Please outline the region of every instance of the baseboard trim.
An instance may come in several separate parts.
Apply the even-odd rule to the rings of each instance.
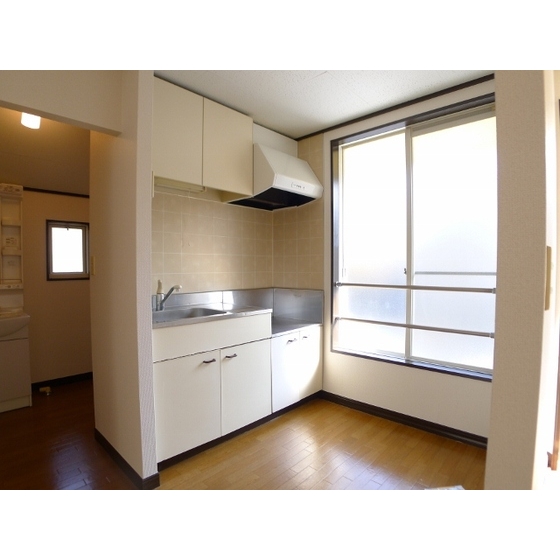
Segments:
[[[485,449],[487,448],[487,438],[482,436],[466,432],[424,420],[351,399],[333,394],[325,391],[321,391],[316,396],[319,398],[376,416],[412,427],[457,441]]]
[[[51,386],[50,387],[63,385],[79,381],[92,380],[93,378],[93,372],[85,372],[87,373],[77,374],[65,377],[48,380],[37,382],[32,383],[32,390],[36,391],[43,387]]]
[[[147,478],[143,479],[128,463],[98,430],[94,428],[94,435],[96,440],[102,446],[138,489],[144,490],[148,490],[156,488],[160,485],[159,473],[153,475]]]

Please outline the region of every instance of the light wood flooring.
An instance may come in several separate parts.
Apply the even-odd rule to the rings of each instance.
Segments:
[[[219,490],[240,489],[279,489],[416,490],[455,486],[461,486],[466,490],[483,489],[485,461],[485,450],[386,420],[327,401],[316,399],[249,431],[160,472],[160,489],[215,489]]]
[[[483,485],[485,457],[484,450],[385,420],[323,400],[314,400],[247,432],[160,472],[161,489],[419,489],[460,485],[467,489],[481,489]],[[50,397],[38,392],[33,397],[34,406],[0,414],[0,490],[97,489],[136,489],[133,484],[94,437],[93,395],[92,382],[87,380],[54,387]]]

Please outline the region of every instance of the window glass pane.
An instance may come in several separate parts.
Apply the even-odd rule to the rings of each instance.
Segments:
[[[372,288],[341,286],[338,290],[337,305],[337,315],[345,317],[350,317],[396,323],[406,323],[406,290],[402,289],[394,289]]]
[[[339,194],[333,200],[334,234],[333,349],[369,356],[392,356],[433,365],[488,372],[492,371],[494,343],[492,336],[475,336],[494,333],[497,244],[497,159],[495,118],[491,109],[480,108],[367,139],[363,136],[338,147],[336,186]],[[446,288],[442,290],[396,289],[371,285],[406,286],[408,281],[412,287]],[[472,332],[476,334],[438,332],[438,329]],[[377,325],[376,321],[404,325],[400,327]],[[417,329],[413,326],[425,326],[436,330]]]
[[[404,269],[406,265],[406,148],[404,131],[376,138],[342,148],[342,196],[340,222],[340,241],[342,249],[341,266],[343,270],[340,278],[346,282],[398,284],[405,283]]]
[[[413,161],[413,262],[415,271],[495,272],[496,268],[497,240],[497,170],[495,117],[477,120],[456,126],[440,129],[414,136],[412,145]]]
[[[414,325],[430,326],[450,329],[492,333],[494,329],[495,301],[495,295],[483,293],[446,292],[426,291],[414,291],[413,296],[413,317],[412,321]]]
[[[493,366],[494,341],[492,338],[448,333],[441,333],[430,331],[412,330],[412,344],[411,359],[453,366],[463,367],[467,369],[482,370],[491,370]]]
[[[448,274],[415,272],[413,284],[417,286],[437,286],[471,288],[481,288],[492,289],[496,287],[496,273],[484,274],[474,274],[476,273],[462,274],[454,273]]]
[[[349,352],[385,355],[390,355],[403,357],[405,349],[405,328],[401,328],[342,320],[338,320],[333,330],[335,345],[338,348]]]
[[[84,232],[82,228],[51,227],[52,272],[57,273],[84,273],[84,268],[83,239]]]
[[[89,227],[87,223],[55,221],[47,220],[47,279],[52,280],[61,280],[84,279],[89,278],[88,263],[88,231]]]

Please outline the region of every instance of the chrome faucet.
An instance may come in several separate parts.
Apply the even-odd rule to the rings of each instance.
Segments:
[[[164,296],[162,288],[161,281],[158,281],[158,290],[156,296],[156,311],[161,311],[164,309],[164,305],[166,301],[176,289],[178,292],[183,287],[180,285],[176,285],[169,289],[169,290]]]

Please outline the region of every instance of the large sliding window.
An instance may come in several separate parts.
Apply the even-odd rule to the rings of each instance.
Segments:
[[[493,366],[493,342],[495,303],[497,237],[497,163],[495,120],[492,107],[484,107],[389,130],[380,130],[336,142],[333,151],[334,204],[333,303],[333,350],[455,372],[490,374]]]

